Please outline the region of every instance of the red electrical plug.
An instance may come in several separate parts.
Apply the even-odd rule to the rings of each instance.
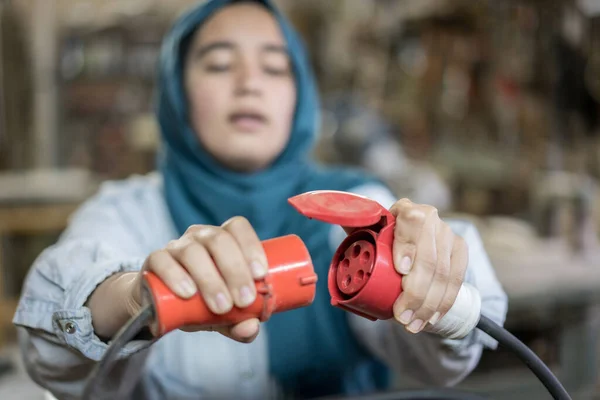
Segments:
[[[309,218],[344,227],[350,233],[341,244],[333,256],[328,275],[328,286],[332,305],[372,320],[393,318],[393,305],[402,291],[402,276],[394,269],[392,251],[395,223],[395,217],[386,209],[378,203],[365,197],[345,192],[323,190],[305,193],[288,199],[289,203],[301,214]],[[427,330],[449,338],[460,338],[465,336],[476,326],[480,316],[481,299],[476,289],[472,286],[464,283],[453,306],[433,327],[429,326]]]
[[[254,303],[244,309],[235,307],[229,312],[222,315],[214,314],[207,306],[199,292],[190,299],[183,299],[172,292],[158,276],[151,272],[144,272],[145,288],[145,301],[152,303],[155,315],[151,330],[155,336],[161,336],[171,331],[187,325],[221,326],[230,325],[252,318],[257,318],[263,322],[269,319],[272,314],[310,305],[315,298],[317,277],[315,273],[310,255],[303,241],[295,234],[262,241],[268,262],[268,273],[263,279],[256,281],[257,297]]]

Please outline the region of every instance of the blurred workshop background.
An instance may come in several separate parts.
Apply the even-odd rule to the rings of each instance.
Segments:
[[[598,343],[600,318],[600,0],[278,0],[308,43],[323,98],[323,117],[316,157],[326,162],[360,165],[387,180],[398,196],[437,206],[443,215],[468,218],[478,226],[493,263],[510,300],[507,326],[552,368],[576,399],[600,399],[600,367]],[[11,322],[23,280],[34,258],[60,234],[70,213],[97,189],[99,182],[152,171],[160,142],[152,110],[155,67],[161,39],[173,19],[196,0],[0,0],[0,399],[42,399],[42,391],[24,374],[17,352],[15,331]],[[501,399],[547,399],[545,389],[515,356],[501,349],[485,353],[477,370],[459,387]]]

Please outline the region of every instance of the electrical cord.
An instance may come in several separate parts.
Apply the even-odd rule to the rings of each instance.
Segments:
[[[104,382],[105,377],[121,349],[129,342],[144,328],[150,323],[154,316],[154,307],[150,304],[142,308],[137,315],[131,318],[119,331],[115,336],[102,359],[98,362],[92,371],[83,393],[82,400],[93,400],[92,395],[98,391],[100,384]]]
[[[351,400],[489,400],[489,398],[478,394],[451,389],[424,389],[422,390],[414,390],[390,391],[379,393],[373,393],[352,397]],[[349,400],[349,397],[335,397],[328,396],[328,397],[319,398],[315,400]]]
[[[571,400],[570,396],[562,385],[545,364],[538,358],[536,354],[517,338],[509,332],[488,318],[482,315],[476,327],[486,333],[517,355],[539,379],[555,400]],[[92,396],[98,389],[113,362],[121,349],[139,333],[142,329],[148,325],[154,316],[154,311],[152,305],[147,305],[118,332],[108,348],[105,354],[95,367],[90,376],[83,393],[82,400],[93,400]],[[446,400],[455,399],[451,392],[445,394],[441,392],[424,391],[420,393],[415,392],[400,394],[391,394],[390,400],[411,399],[434,400]]]
[[[486,333],[499,342],[499,344],[507,348],[516,354],[529,368],[538,378],[547,389],[555,400],[571,400],[570,396],[562,385],[545,364],[538,357],[535,353],[517,338],[508,331],[497,324],[488,318],[482,315],[476,327]]]

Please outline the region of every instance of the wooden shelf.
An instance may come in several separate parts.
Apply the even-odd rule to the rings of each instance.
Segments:
[[[43,203],[45,204],[9,205],[0,205],[0,239],[3,236],[16,234],[23,235],[34,235],[52,232],[61,232],[67,225],[69,216],[79,207],[79,203],[53,204]],[[18,302],[18,298],[9,298],[4,292],[4,284],[3,279],[5,275],[4,270],[9,267],[4,263],[2,252],[2,246],[0,246],[0,347],[2,347],[8,338],[7,333],[13,328],[12,321]]]
[[[14,207],[0,207],[0,234],[37,234],[52,231],[59,231],[63,229],[70,214],[74,212],[78,205],[70,204],[58,204],[56,205],[45,205],[37,206],[33,205]]]
[[[17,299],[0,299],[0,348],[9,338],[8,331],[12,326],[12,320],[16,311],[18,303]]]

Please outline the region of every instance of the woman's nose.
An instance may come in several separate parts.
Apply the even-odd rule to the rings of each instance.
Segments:
[[[257,66],[251,65],[248,63],[240,65],[237,76],[237,87],[236,94],[241,95],[260,95],[262,91],[261,90],[261,86],[260,79],[261,81],[260,68]]]

